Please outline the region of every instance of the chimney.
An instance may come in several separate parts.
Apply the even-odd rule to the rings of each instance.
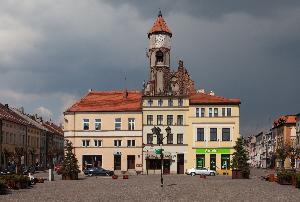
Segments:
[[[210,90],[209,95],[214,96],[215,94],[212,90],[211,92]]]
[[[93,90],[94,89],[89,89],[89,92],[92,92]]]
[[[9,105],[7,104],[5,104],[5,106],[8,110],[9,109]]]
[[[128,93],[127,89],[126,89],[123,94],[123,98],[126,99],[127,99],[128,95]]]
[[[205,89],[200,89],[196,91],[198,92],[196,93],[205,93]]]

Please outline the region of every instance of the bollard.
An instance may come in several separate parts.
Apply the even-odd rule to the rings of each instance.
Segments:
[[[49,181],[54,181],[54,174],[52,169],[49,169],[49,179],[48,177]]]

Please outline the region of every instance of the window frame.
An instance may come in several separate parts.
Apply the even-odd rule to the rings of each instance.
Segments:
[[[128,118],[128,130],[131,131],[135,130],[135,118]]]
[[[231,139],[231,133],[230,135],[231,131],[230,128],[222,128],[222,141],[230,141]],[[229,136],[229,138],[225,138],[224,134],[225,136],[227,133],[228,132]],[[229,130],[227,131],[225,130]]]
[[[180,98],[178,100],[178,105],[179,107],[183,107],[183,100],[184,99]]]
[[[205,131],[204,128],[197,128],[196,131],[196,141],[203,142],[205,141],[205,137],[204,139],[205,135]],[[202,133],[200,133],[200,130],[202,130]]]
[[[196,117],[200,117],[200,108],[196,108]]]
[[[177,115],[177,125],[182,126],[184,125],[183,115]],[[180,117],[181,117],[181,118],[180,119]]]
[[[173,142],[173,134],[171,133],[167,135],[167,144],[173,144],[174,140]]]
[[[153,125],[153,115],[147,115],[147,125]],[[151,117],[151,118],[150,119],[150,117]]]
[[[161,107],[163,106],[163,99],[158,99],[158,106]]]
[[[163,115],[157,115],[157,125],[163,125]]]
[[[149,133],[147,135],[147,144],[153,144],[153,134]],[[150,136],[151,138],[151,143],[149,140]]]
[[[168,105],[169,107],[173,107],[174,105],[173,100],[174,99],[170,98],[168,100]]]
[[[102,123],[101,119],[95,119],[95,131],[101,131],[102,127]],[[97,128],[97,123],[99,128],[98,130]]]
[[[227,115],[225,116],[231,117],[232,116],[232,112],[231,108],[227,108],[226,113],[227,111]]]
[[[177,144],[183,144],[184,140],[183,139],[183,133],[179,133],[178,135],[177,133]],[[180,140],[182,141],[179,141]]]
[[[89,119],[83,119],[83,130],[89,130],[89,126],[90,124]]]
[[[122,119],[120,118],[115,118],[115,131],[120,131],[122,128]],[[120,125],[118,128],[117,124],[121,124]],[[116,121],[119,119],[120,119],[120,121]]]
[[[217,141],[218,139],[217,128],[210,128],[210,141]],[[212,135],[215,135],[215,138],[212,138]]]
[[[200,111],[201,109],[200,114],[201,117],[205,117],[205,108],[203,107],[201,107]]]
[[[167,125],[173,125],[174,124],[173,115],[167,115]]]
[[[213,117],[213,108],[209,108],[209,117]]]
[[[218,108],[214,108],[213,115],[214,117],[218,117],[219,113],[219,112]]]

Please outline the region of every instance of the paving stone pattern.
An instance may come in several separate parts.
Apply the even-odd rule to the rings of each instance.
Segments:
[[[74,181],[66,181],[60,180],[60,176],[55,176],[56,180],[52,182],[47,181],[43,184],[36,184],[32,189],[12,191],[9,195],[0,196],[0,201],[63,201],[156,201],[299,201],[300,197],[300,189],[297,189],[292,186],[285,186],[260,180],[259,178],[260,172],[256,175],[252,175],[252,179],[246,180],[233,180],[227,176],[206,177],[208,179],[200,179],[199,176],[172,175],[164,176],[165,185],[162,190],[160,186],[160,175],[129,176],[128,180],[119,179],[114,180],[109,177],[88,177],[80,176],[82,180]],[[47,176],[47,172],[39,175]]]

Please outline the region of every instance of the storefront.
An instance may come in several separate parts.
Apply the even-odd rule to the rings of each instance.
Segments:
[[[196,149],[196,153],[195,166],[198,168],[208,168],[212,170],[215,170],[219,172],[219,174],[230,174],[230,161],[232,157],[231,156],[233,152],[233,148],[198,148]]]
[[[161,169],[161,157],[160,152],[159,150],[155,150],[157,151],[149,152],[148,153],[146,157],[146,172],[149,173],[159,173]],[[170,152],[163,152],[163,173],[166,174],[170,174],[170,168],[172,160],[172,156]]]

